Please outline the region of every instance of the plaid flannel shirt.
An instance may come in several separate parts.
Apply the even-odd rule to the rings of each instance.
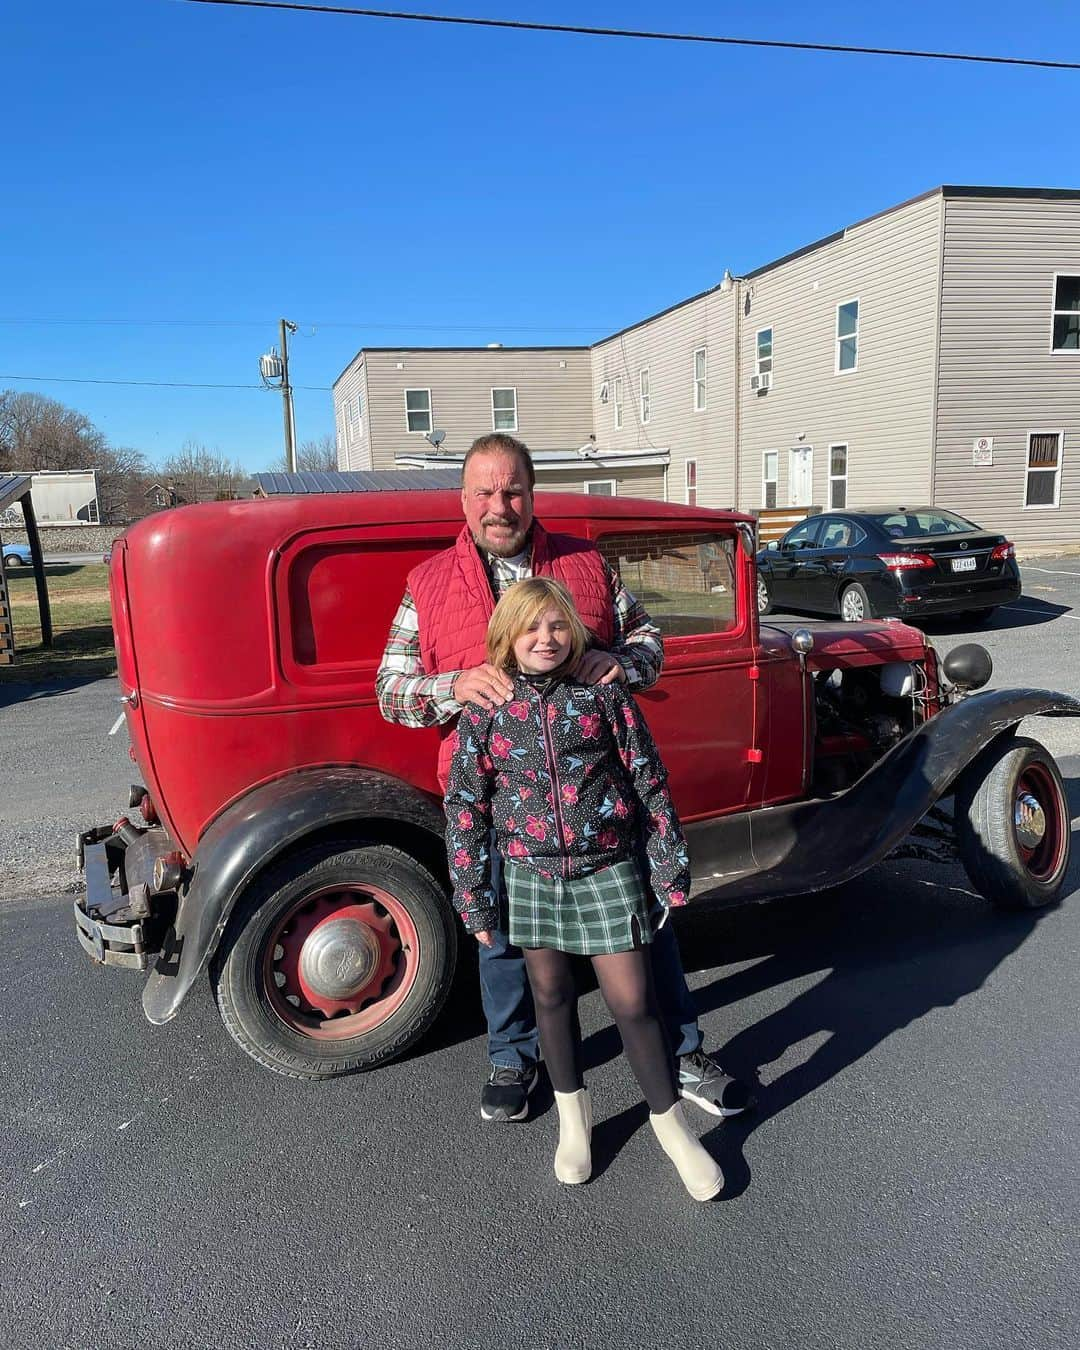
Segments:
[[[427,727],[451,720],[463,707],[453,698],[453,688],[461,670],[430,674],[424,670],[421,656],[418,614],[412,597],[407,588],[390,628],[388,640],[376,679],[376,692],[381,713],[387,721],[411,727]],[[614,633],[611,652],[623,667],[629,688],[641,691],[650,687],[659,677],[664,659],[661,634],[643,606],[624,585],[616,572],[605,562],[612,594]],[[517,581],[533,575],[528,553],[509,559],[490,556],[486,559],[496,599]]]

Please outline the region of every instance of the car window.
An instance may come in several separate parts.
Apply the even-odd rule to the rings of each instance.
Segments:
[[[629,536],[603,536],[597,539],[598,548],[634,596],[640,601],[666,637],[722,632],[735,627],[737,614],[736,598],[735,537],[711,531]]]
[[[916,538],[928,535],[966,533],[979,528],[971,522],[951,512],[929,510],[913,512],[899,512],[879,517],[878,522],[891,538]]]
[[[836,549],[853,547],[865,540],[866,534],[857,523],[845,520],[828,520],[825,525],[820,547]]]
[[[814,518],[803,522],[790,531],[785,537],[782,546],[786,548],[814,546],[821,526],[821,518]]]

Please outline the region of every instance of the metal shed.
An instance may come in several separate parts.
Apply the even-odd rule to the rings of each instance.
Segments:
[[[460,466],[433,470],[333,471],[282,473],[260,473],[255,475],[258,496],[391,491],[443,490],[460,488],[461,483]]]

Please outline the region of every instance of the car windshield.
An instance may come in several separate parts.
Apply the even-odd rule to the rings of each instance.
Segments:
[[[916,538],[931,535],[944,535],[970,532],[980,528],[957,514],[942,510],[922,510],[910,512],[901,511],[875,516],[874,520],[892,538]]]

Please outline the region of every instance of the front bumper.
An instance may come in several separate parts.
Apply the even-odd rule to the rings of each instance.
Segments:
[[[121,915],[117,913],[117,896],[110,882],[109,866],[104,842],[88,843],[80,836],[80,846],[86,878],[87,894],[74,900],[74,915],[77,937],[84,951],[98,964],[145,970],[148,964],[146,935],[142,921],[125,914],[122,922],[108,922],[101,918],[92,916],[105,914],[120,919]],[[120,910],[127,909],[120,896]]]

